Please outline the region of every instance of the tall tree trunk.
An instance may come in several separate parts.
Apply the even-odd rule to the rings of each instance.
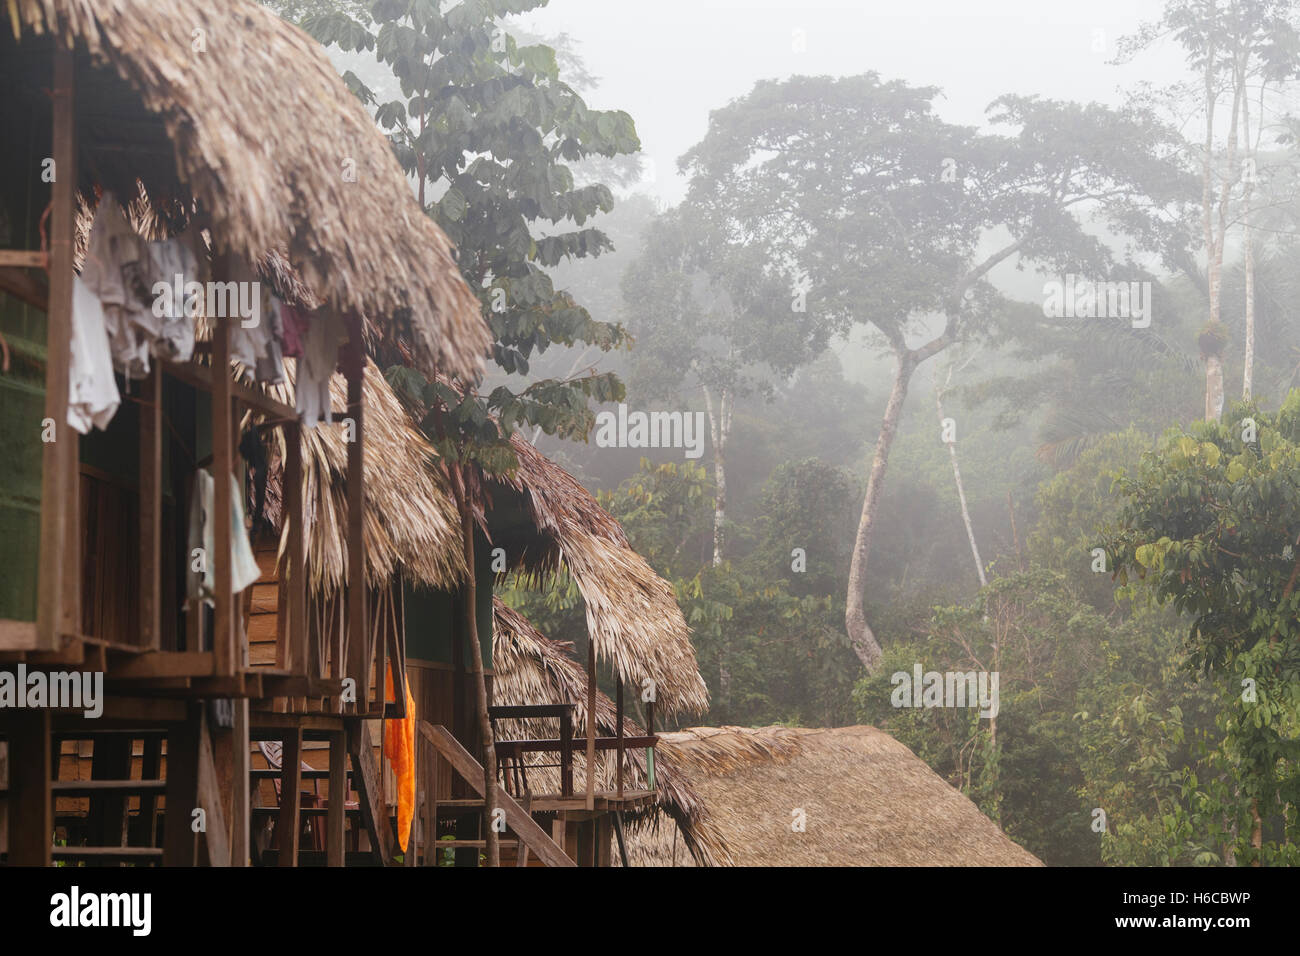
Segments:
[[[1222,359],[1218,354],[1205,355],[1206,367],[1205,413],[1206,421],[1218,421],[1222,413],[1224,402],[1224,385]]]
[[[896,346],[895,353],[896,362],[894,379],[876,444],[850,566],[846,599],[846,630],[852,649],[868,672],[874,672],[881,658],[881,649],[866,619],[865,610],[865,593],[869,553],[889,455],[896,433],[902,407],[916,363],[913,353],[901,346]]]
[[[724,543],[727,495],[726,480],[726,454],[730,430],[733,399],[731,391],[725,388],[720,391],[716,413],[711,391],[706,386],[704,390],[713,446],[715,489],[715,503],[713,529],[713,566],[721,566]]]
[[[986,587],[988,583],[978,549],[965,493],[954,440],[947,443],[959,501],[961,513],[981,588]],[[935,399],[941,430],[946,419],[942,402],[943,395],[947,386],[946,382],[944,388],[936,387]],[[948,381],[951,381],[952,368],[949,368]]]
[[[1248,401],[1252,398],[1255,344],[1255,277],[1254,254],[1250,204],[1252,200],[1254,181],[1257,171],[1255,167],[1255,148],[1251,140],[1249,106],[1249,96],[1242,96],[1243,135],[1247,158],[1247,175],[1244,187],[1242,217],[1244,252],[1245,294],[1245,338],[1243,370],[1243,398]],[[1264,121],[1262,115],[1260,121],[1262,126]]]
[[[720,390],[716,411],[710,390],[706,386],[704,391],[713,447],[715,490],[715,503],[713,527],[713,548],[712,565],[716,567],[722,565],[726,514],[726,452],[730,429],[732,396],[728,388]],[[724,636],[720,644],[718,657],[719,679],[718,709],[722,715],[729,714],[731,680],[727,642]]]
[[[467,483],[459,465],[452,465],[451,472],[461,520],[464,555],[469,574],[465,591],[465,606],[464,623],[469,639],[468,654],[475,679],[477,708],[484,755],[484,778],[487,866],[500,867],[499,836],[494,826],[494,814],[497,807],[497,767],[493,733],[489,716],[485,677],[477,626],[477,598],[474,529],[472,510],[468,497]]]

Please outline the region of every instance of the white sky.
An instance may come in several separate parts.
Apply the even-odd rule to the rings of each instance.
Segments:
[[[1185,78],[1180,54],[1171,43],[1143,54],[1133,65],[1110,66],[1117,39],[1160,15],[1164,0],[649,0],[552,0],[549,5],[522,18],[521,23],[541,35],[570,34],[601,87],[587,98],[593,107],[623,109],[632,114],[655,177],[644,186],[673,204],[683,196],[686,184],[676,173],[676,159],[705,135],[709,112],[748,91],[758,79],[804,74],[852,75],[874,70],[886,78],[942,88],[937,110],[949,122],[980,124],[987,104],[1003,93],[1033,93],[1052,98],[1120,103],[1123,88],[1143,79],[1162,85]],[[793,52],[795,30],[805,31],[806,53]],[[1098,30],[1107,52],[1093,52]]]

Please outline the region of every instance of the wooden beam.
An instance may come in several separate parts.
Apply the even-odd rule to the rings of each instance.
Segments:
[[[257,387],[230,379],[230,394],[247,406],[266,415],[274,421],[297,421],[296,410],[280,402]],[[215,391],[212,368],[192,362],[179,363],[159,360],[167,375],[194,387],[209,392]]]
[[[162,458],[163,438],[162,397],[162,371],[155,363],[143,385],[140,408],[139,480],[140,576],[139,614],[140,618],[140,644],[155,651],[161,649]]]
[[[212,417],[211,437],[213,458],[212,473],[215,485],[212,520],[214,527],[214,555],[206,556],[214,572],[214,597],[213,634],[214,673],[220,676],[234,674],[235,668],[233,581],[232,490],[234,431],[230,368],[230,318],[213,316],[213,386],[211,403]],[[217,257],[213,281],[227,281],[231,273],[228,254]]]
[[[0,267],[32,268],[43,269],[47,268],[50,256],[43,251],[37,250],[3,249],[0,253]],[[59,93],[57,79],[55,95]],[[57,161],[56,163],[56,177],[57,175]]]
[[[9,745],[9,864],[21,866],[50,866],[53,838],[53,802],[51,785],[54,774],[51,747],[51,714],[49,710],[23,710],[12,712],[7,722]]]
[[[346,735],[342,730],[329,735],[329,765],[328,798],[326,825],[326,840],[327,866],[340,867],[345,864],[345,815],[347,787],[347,768]]]
[[[364,537],[364,485],[362,452],[364,439],[363,393],[364,359],[360,322],[357,316],[351,314],[348,318],[349,341],[345,353],[345,373],[347,381],[347,415],[353,422],[353,440],[347,444],[347,466],[346,489],[348,508],[347,560],[348,626],[348,640],[351,676],[357,680],[357,713],[366,713],[369,709],[369,666]],[[383,674],[379,674],[377,688],[381,713],[383,705]]]
[[[280,810],[276,830],[279,853],[279,865],[283,867],[297,867],[298,861],[300,822],[302,731],[300,726],[284,732],[281,765]]]
[[[43,312],[47,312],[49,307],[49,288],[39,275],[29,273],[21,269],[9,267],[0,267],[0,291],[3,291],[36,308]]]
[[[77,160],[74,91],[75,63],[73,51],[57,43],[53,53],[53,157],[55,164],[50,231],[51,286],[47,327],[47,354],[45,418],[53,422],[54,441],[45,443],[42,450],[42,495],[37,618],[37,649],[56,650],[61,645],[60,631],[80,632],[80,625],[68,629],[67,620],[79,614],[79,600],[72,602],[64,586],[78,582],[79,550],[68,551],[69,533],[77,530],[68,513],[69,496],[76,490],[77,436],[67,423],[69,380]]]
[[[201,706],[199,712],[196,803],[205,810],[204,842],[208,866],[217,867],[230,867],[230,844],[224,809],[225,800],[229,794],[222,786],[219,776],[212,738],[206,718],[206,706]],[[226,734],[228,744],[230,735]]]

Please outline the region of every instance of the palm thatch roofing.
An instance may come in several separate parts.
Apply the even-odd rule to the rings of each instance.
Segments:
[[[521,705],[545,703],[575,703],[575,733],[584,733],[587,719],[587,683],[584,669],[572,656],[573,643],[548,640],[523,615],[494,598],[493,658],[495,670],[492,699],[496,705]],[[653,811],[632,816],[629,831],[654,836],[663,814],[671,821],[667,828],[682,834],[684,851],[700,866],[730,865],[733,861],[725,840],[704,802],[680,772],[671,753],[657,752],[655,763],[657,800]],[[515,739],[558,739],[559,719],[498,720],[498,731],[505,737]],[[648,782],[644,750],[627,750],[624,785],[629,790],[647,788]],[[616,704],[599,691],[596,698],[596,725],[600,736],[616,734]],[[528,782],[533,792],[560,792],[558,770],[551,767],[528,769]],[[611,791],[615,788],[616,753],[600,753],[596,776],[598,789]],[[585,751],[574,755],[574,780],[586,781]],[[625,715],[624,732],[627,736],[642,736],[644,729]]]
[[[250,0],[9,0],[8,9],[20,50],[44,34],[77,47],[87,69],[78,88],[80,180],[101,182],[122,196],[133,197],[138,180],[159,210],[183,219],[196,209],[209,225],[217,248],[256,263],[270,250],[281,250],[305,283],[334,309],[389,319],[381,328],[388,354],[400,353],[427,374],[479,375],[491,337],[477,299],[461,277],[448,239],[419,207],[390,146],[314,40]]]
[[[365,509],[363,522],[367,583],[377,587],[386,584],[401,570],[406,579],[430,587],[453,591],[467,576],[461,544],[459,518],[442,471],[432,466],[435,450],[412,424],[404,407],[375,365],[367,361],[363,381],[362,463]],[[302,467],[309,584],[316,590],[329,592],[342,588],[347,580],[347,444],[342,427],[323,426],[303,430]],[[286,545],[281,518],[285,431],[274,429],[276,459],[268,486],[267,518],[282,531],[281,552]],[[295,403],[296,362],[285,359],[286,383],[268,387],[269,393],[291,407]],[[336,373],[330,382],[335,419],[344,415],[347,393],[346,377]]]
[[[737,864],[745,866],[1034,866],[1042,863],[1012,841],[967,798],[944,781],[906,747],[882,731],[866,726],[825,729],[773,727],[755,729],[732,727],[692,729],[661,735],[661,749],[702,797]],[[670,834],[634,834],[629,851],[635,865],[674,865]],[[792,828],[799,810],[805,815],[803,833]],[[691,865],[688,855],[678,852],[675,865]]]
[[[595,646],[598,661],[609,663],[615,673],[639,692],[648,680],[654,681],[657,710],[665,715],[707,710],[707,689],[699,670],[689,628],[672,589],[631,546],[621,526],[578,481],[517,434],[511,438],[519,468],[497,479],[503,490],[516,492],[528,520],[488,524],[493,543],[506,551],[508,569],[538,580],[565,566],[584,600],[588,629]]]

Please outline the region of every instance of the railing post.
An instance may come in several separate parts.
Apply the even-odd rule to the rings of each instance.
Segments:
[[[572,755],[573,751],[573,725],[571,709],[567,709],[561,716],[561,792],[564,797],[572,796],[573,790]]]
[[[624,790],[623,777],[624,745],[624,716],[623,683],[621,675],[617,678],[616,693],[616,721],[617,755],[616,780],[618,797],[622,798]]]

